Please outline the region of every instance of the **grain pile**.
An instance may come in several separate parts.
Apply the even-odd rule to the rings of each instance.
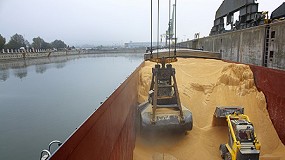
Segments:
[[[245,108],[245,112],[253,123],[259,140],[261,143],[261,151],[260,160],[285,160],[285,148],[278,136],[273,126],[266,109],[266,101],[263,93],[258,91],[255,86],[253,76],[249,66],[229,63],[217,60],[203,59],[181,59],[172,65],[176,70],[176,75],[181,101],[184,106],[190,109],[193,115],[193,130],[189,131],[187,135],[176,135],[166,138],[157,137],[148,139],[137,137],[136,146],[134,152],[134,160],[168,159],[173,160],[177,159],[182,160],[220,160],[219,149],[219,145],[228,141],[228,134],[227,127],[221,126],[212,126],[213,114],[215,110],[216,106],[241,106]],[[139,103],[146,101],[151,78],[151,69],[155,63],[145,62],[145,66],[140,70],[139,93]]]

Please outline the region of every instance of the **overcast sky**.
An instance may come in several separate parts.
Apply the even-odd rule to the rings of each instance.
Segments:
[[[150,0],[0,0],[0,34],[9,40],[11,36],[17,33],[22,35],[31,43],[33,38],[39,36],[48,42],[58,39],[65,41],[68,45],[82,45],[86,44],[97,45],[102,45],[122,44],[126,42],[132,41],[136,42],[140,41],[150,41]],[[200,36],[207,36],[212,28],[216,10],[221,4],[223,0],[177,0],[177,33],[178,41],[188,38],[192,39],[195,33],[200,32]],[[161,8],[160,33],[164,33],[167,29],[168,13],[168,8],[169,0],[160,0]],[[267,10],[271,12],[283,3],[283,0],[258,0],[259,6],[259,11],[263,11]],[[156,8],[157,0],[153,0],[154,4],[154,8]],[[155,17],[158,12],[154,9]],[[158,33],[154,32],[155,36]]]

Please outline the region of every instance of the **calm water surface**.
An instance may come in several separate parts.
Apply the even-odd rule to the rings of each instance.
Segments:
[[[77,56],[69,57],[62,57],[58,59],[46,59],[16,62],[12,63],[0,62],[0,159],[11,160],[21,159],[30,160],[39,159],[41,150],[48,148],[48,144],[53,140],[65,141],[76,128],[86,120],[113,91],[127,78],[143,60],[143,54],[120,54],[116,55],[110,54],[102,55]]]

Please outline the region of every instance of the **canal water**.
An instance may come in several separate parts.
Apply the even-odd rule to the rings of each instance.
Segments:
[[[36,160],[40,158],[40,153],[43,149],[47,149],[49,143],[53,140],[65,141],[74,131],[80,125],[99,107],[101,102],[104,102],[109,95],[128,77],[143,60],[143,54],[101,54],[99,55],[73,56],[44,59],[8,62],[0,61],[0,159],[11,160],[17,159]]]

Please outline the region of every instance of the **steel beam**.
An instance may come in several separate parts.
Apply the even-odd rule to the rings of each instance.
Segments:
[[[229,13],[233,13],[250,4],[255,4],[255,0],[224,0],[220,7],[219,8],[216,12],[216,14],[215,19],[216,19],[227,16]]]

